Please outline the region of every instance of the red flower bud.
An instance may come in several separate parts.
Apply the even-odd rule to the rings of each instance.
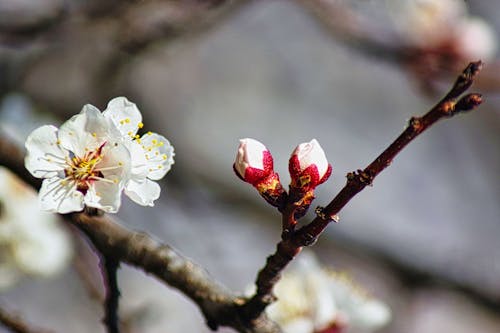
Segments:
[[[237,175],[244,181],[256,186],[264,179],[268,177],[273,171],[273,159],[271,154],[267,148],[263,144],[256,140],[249,138],[241,139],[234,165],[234,169]]]
[[[286,199],[286,193],[283,189],[279,179],[279,175],[274,172],[272,155],[264,145],[258,141],[250,138],[241,139],[233,168],[237,176],[244,181],[253,185],[267,202],[276,207],[281,208]]]
[[[291,187],[298,189],[302,192],[306,192],[313,189],[320,184],[326,181],[329,177],[332,171],[332,168],[327,159],[323,150],[316,139],[311,140],[313,141],[299,144],[292,154],[289,161],[289,170],[291,177]]]

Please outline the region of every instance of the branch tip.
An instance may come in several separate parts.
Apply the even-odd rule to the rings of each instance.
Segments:
[[[472,84],[475,78],[482,68],[484,63],[480,60],[469,63],[469,65],[463,70],[462,74],[458,77],[453,86],[451,90],[445,97],[443,100],[449,100],[457,98],[469,88]]]
[[[480,60],[479,60],[475,62],[472,62],[466,67],[464,71],[464,75],[466,75],[472,79],[477,75],[482,68],[484,64],[485,63]]]

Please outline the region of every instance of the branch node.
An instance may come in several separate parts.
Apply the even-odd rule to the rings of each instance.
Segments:
[[[337,215],[329,215],[325,213],[325,208],[321,206],[317,206],[315,210],[317,217],[324,221],[328,221],[328,222],[332,221],[336,223],[340,222],[339,221],[339,216]]]
[[[359,170],[353,172],[349,172],[346,176],[347,180],[350,182],[357,182],[362,185],[365,186],[371,186],[374,177],[372,176],[370,172],[364,170],[358,169]]]
[[[421,117],[411,117],[408,124],[416,133],[420,133],[423,129],[422,121]]]
[[[314,245],[318,239],[318,237],[313,235],[309,233],[305,233],[301,239],[301,245],[306,246],[306,247]]]

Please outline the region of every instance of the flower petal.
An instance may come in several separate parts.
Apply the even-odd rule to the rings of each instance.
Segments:
[[[96,166],[96,171],[99,171],[103,174],[104,178],[109,178],[113,175],[113,178],[118,178],[119,182],[127,181],[130,176],[131,158],[130,151],[121,143],[116,142],[113,144],[107,144],[103,147],[102,152],[102,159]]]
[[[141,205],[146,206],[154,206],[154,201],[159,198],[161,189],[159,185],[155,182],[148,179],[145,179],[142,183],[132,179],[128,183],[125,189],[125,194],[131,199],[135,202]]]
[[[373,330],[377,329],[385,325],[390,321],[391,317],[391,312],[389,308],[383,303],[379,301],[375,300],[369,300],[361,304],[358,304],[351,315],[352,317],[352,321],[355,325],[355,326]]]
[[[89,150],[96,150],[102,143],[108,139],[109,127],[107,120],[102,115],[100,111],[95,107],[87,103],[82,109],[80,113],[70,118],[69,120],[62,124],[59,130],[58,137],[61,143],[61,146],[72,152],[77,156],[82,156]]]
[[[107,181],[102,180],[94,182],[87,192],[85,196],[84,201],[87,206],[97,208],[102,210],[108,213],[116,213],[121,205],[121,194],[122,186],[118,178],[114,178]]]
[[[148,164],[146,159],[146,155],[142,147],[138,142],[138,140],[132,140],[129,145],[129,149],[131,158],[131,178],[137,181],[141,182],[145,180],[148,175]]]
[[[25,158],[25,166],[32,175],[38,178],[50,178],[55,176],[64,170],[66,157],[68,156],[68,152],[59,146],[57,136],[57,127],[50,125],[45,125],[34,130],[28,137],[25,144],[27,150],[27,154]]]
[[[138,130],[138,129],[142,127],[142,116],[135,103],[130,102],[127,98],[123,97],[116,97],[109,102],[107,107],[103,114],[106,118],[111,119],[114,124],[118,129],[121,133],[123,137],[124,136],[134,137]]]
[[[153,180],[159,180],[169,171],[174,163],[174,148],[166,138],[156,133],[149,132],[142,136],[140,140],[147,162],[148,171],[148,175],[147,177]]]
[[[64,214],[71,212],[80,211],[84,209],[83,200],[83,194],[77,190],[75,184],[69,182],[57,177],[54,177],[49,179],[45,179],[42,184],[39,194],[40,205],[42,210]]]

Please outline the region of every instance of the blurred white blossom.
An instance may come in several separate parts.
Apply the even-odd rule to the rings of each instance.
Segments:
[[[344,274],[335,272],[321,267],[312,253],[304,251],[284,274],[276,286],[274,291],[279,300],[267,309],[269,317],[281,325],[285,333],[329,333],[348,332],[353,329],[357,332],[372,332],[388,323],[392,314],[388,307],[381,302],[371,297],[359,286]]]
[[[26,275],[31,276],[46,277],[54,275],[62,271],[68,263],[72,253],[72,249],[69,237],[58,224],[54,215],[39,211],[35,192],[30,189],[9,171],[0,167],[0,291],[13,285]]]
[[[25,144],[28,153],[25,159],[25,167],[36,177],[44,179],[39,195],[42,209],[50,212],[66,213],[83,210],[85,206],[94,207],[110,213],[117,212],[120,206],[122,189],[133,200],[139,204],[152,206],[154,201],[159,197],[160,187],[154,180],[160,179],[170,170],[174,155],[173,148],[165,138],[157,134],[149,132],[140,137],[136,134],[138,129],[143,127],[141,120],[142,116],[136,106],[122,96],[111,100],[106,110],[102,113],[92,105],[85,105],[81,112],[62,124],[59,129],[54,126],[46,125],[34,130],[28,137]]]
[[[397,28],[408,45],[424,49],[441,48],[449,48],[448,52],[455,53],[458,57],[468,60],[489,60],[494,56],[497,48],[497,40],[493,28],[481,18],[469,16],[466,2],[462,0],[388,0],[389,5]]]

